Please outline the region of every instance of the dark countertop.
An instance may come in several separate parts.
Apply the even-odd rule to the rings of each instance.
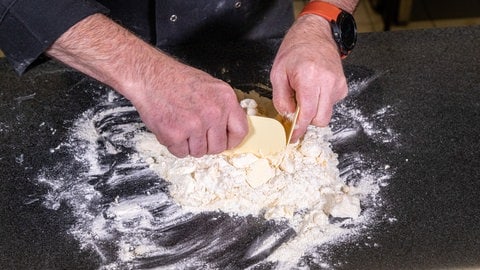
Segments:
[[[367,136],[334,143],[334,149],[340,154],[341,166],[345,155],[354,151],[368,157],[374,164],[388,164],[393,174],[381,190],[382,204],[376,206],[378,216],[395,217],[395,222],[380,218],[355,239],[330,245],[324,260],[333,269],[440,269],[467,267],[480,267],[480,144],[479,135],[480,125],[480,26],[470,27],[361,34],[357,48],[345,61],[345,71],[351,83],[358,77],[375,75],[375,79],[359,92],[352,91],[349,101],[366,115],[372,116],[387,105],[391,112],[376,122],[377,128],[387,127],[395,133],[395,143],[383,142]],[[68,232],[75,220],[68,205],[62,204],[58,210],[47,209],[41,202],[49,189],[37,181],[39,174],[55,175],[57,160],[72,160],[68,153],[50,151],[67,139],[69,129],[79,114],[94,106],[103,92],[96,83],[79,74],[52,62],[41,64],[19,78],[4,60],[0,59],[0,71],[0,261],[3,269],[96,269],[100,264],[100,258],[94,252],[79,249],[79,244]],[[169,50],[191,64],[201,67],[237,86],[259,83],[268,83],[268,69],[279,41],[233,45],[224,52],[206,45],[198,48],[177,48]],[[311,268],[318,269],[322,267],[310,263]]]

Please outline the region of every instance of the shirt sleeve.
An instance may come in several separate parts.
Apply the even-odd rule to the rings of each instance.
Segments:
[[[81,20],[95,13],[108,13],[108,9],[93,0],[0,0],[0,48],[18,73],[22,74],[27,68],[31,64],[67,30]]]

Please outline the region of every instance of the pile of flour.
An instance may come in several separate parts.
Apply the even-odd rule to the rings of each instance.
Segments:
[[[69,231],[78,241],[82,248],[88,248],[100,256],[103,269],[138,269],[156,267],[164,269],[203,269],[226,265],[222,258],[207,260],[228,250],[229,259],[244,261],[260,261],[251,266],[274,263],[277,269],[308,269],[307,261],[323,268],[329,268],[329,245],[352,239],[377,222],[391,217],[376,213],[383,206],[379,192],[391,175],[391,168],[376,159],[357,151],[342,152],[340,164],[330,145],[366,136],[375,143],[395,146],[397,135],[382,121],[395,111],[393,107],[385,107],[373,115],[365,115],[351,97],[337,107],[333,119],[334,132],[329,128],[309,127],[303,139],[296,144],[289,145],[284,153],[275,156],[261,157],[250,154],[205,156],[201,158],[177,158],[171,155],[142,124],[133,106],[113,92],[109,92],[95,107],[83,113],[75,122],[69,138],[51,151],[52,155],[72,155],[71,161],[62,160],[39,175],[38,182],[50,185],[50,191],[45,197],[45,207],[58,210],[62,203],[68,203],[76,220]],[[246,102],[246,110],[252,113],[275,117],[270,99],[238,92],[238,99],[253,98],[257,104],[253,111],[252,102]],[[267,225],[270,230],[257,234],[248,234],[258,228],[258,224]],[[360,92],[366,84],[361,81],[348,87]],[[197,226],[201,229],[184,232],[185,227]],[[176,238],[174,244],[169,240],[178,233],[187,233]],[[229,215],[229,222],[222,218]],[[203,226],[212,226],[210,231]],[[251,219],[258,223],[250,224]]]
[[[342,229],[328,222],[330,217],[355,219],[360,215],[361,209],[359,197],[354,188],[345,184],[339,176],[337,155],[331,150],[329,139],[333,136],[329,127],[322,128],[310,126],[302,140],[295,144],[289,144],[285,151],[277,155],[260,157],[250,153],[235,155],[211,155],[200,158],[189,157],[180,159],[170,154],[166,148],[158,143],[153,134],[146,132],[137,134],[135,138],[136,149],[141,156],[159,176],[170,182],[169,193],[172,197],[184,210],[195,213],[207,211],[219,211],[242,216],[258,216],[267,219],[286,220],[298,235],[289,243],[283,245],[268,259],[296,262],[312,243],[311,239],[319,239]],[[255,101],[249,100],[241,104],[248,104],[247,109],[250,114],[257,113],[257,105]]]

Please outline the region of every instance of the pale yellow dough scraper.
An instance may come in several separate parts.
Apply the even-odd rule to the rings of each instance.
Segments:
[[[225,152],[225,154],[230,155],[246,153],[252,153],[258,156],[264,156],[273,155],[285,150],[286,146],[290,141],[296,122],[299,111],[299,107],[292,117],[278,117],[278,119],[260,116],[254,116],[248,115],[249,127],[249,132],[241,144],[235,148]]]

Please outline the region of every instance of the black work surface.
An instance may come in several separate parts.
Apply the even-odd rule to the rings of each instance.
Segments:
[[[325,267],[339,269],[439,269],[480,266],[480,141],[478,135],[480,124],[480,27],[459,28],[364,34],[360,35],[357,49],[344,61],[346,73],[350,80],[365,73],[377,76],[362,93],[352,93],[358,108],[367,114],[389,105],[392,111],[382,122],[397,134],[397,145],[377,143],[367,140],[355,139],[334,143],[334,149],[340,154],[355,151],[388,165],[394,173],[380,192],[383,203],[377,207],[378,216],[394,217],[396,222],[381,219],[353,240],[331,245]],[[49,190],[36,180],[40,171],[50,167],[54,172],[56,161],[72,159],[67,155],[51,154],[51,150],[67,139],[67,133],[77,116],[94,105],[102,90],[91,90],[94,83],[81,75],[52,62],[44,63],[18,78],[3,58],[0,63],[0,264],[2,269],[95,269],[101,265],[101,260],[95,252],[80,249],[79,244],[67,231],[76,222],[67,205],[62,204],[57,211],[42,206],[43,197]],[[205,46],[198,48],[175,48],[170,51],[194,65],[198,66],[240,87],[245,84],[268,83],[268,69],[279,41],[270,41],[263,43],[233,45],[222,49]],[[321,265],[307,264],[314,269],[322,269]]]

